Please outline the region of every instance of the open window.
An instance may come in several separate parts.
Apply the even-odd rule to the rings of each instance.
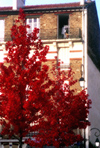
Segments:
[[[68,38],[69,30],[69,15],[67,14],[62,14],[57,17],[59,17],[58,21],[59,19],[58,24],[58,38],[61,38],[59,39],[64,38]]]

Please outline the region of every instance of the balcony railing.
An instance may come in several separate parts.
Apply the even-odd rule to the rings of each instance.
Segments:
[[[39,35],[40,39],[44,40],[53,39],[68,39],[77,38],[81,38],[82,37],[81,33],[81,29],[79,28],[68,28],[67,32],[63,32],[65,33],[63,35],[61,30],[60,28],[58,34],[57,32],[57,28],[53,29],[41,29]],[[5,36],[3,39],[1,36],[0,41],[1,42],[5,42],[3,41],[7,42],[5,41],[11,41],[12,40],[10,34],[10,32],[6,32]]]
[[[40,38],[43,39],[68,39],[77,38],[81,38],[82,37],[81,33],[81,29],[79,28],[67,28],[69,29],[62,34],[62,30],[60,28],[58,33],[57,34],[57,29],[41,29],[40,32]]]

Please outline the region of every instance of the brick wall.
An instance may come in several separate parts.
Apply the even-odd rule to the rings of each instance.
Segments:
[[[72,89],[77,89],[77,92],[81,91],[81,86],[80,88],[79,80],[81,77],[80,69],[82,62],[82,60],[74,60],[74,59],[70,61],[70,66],[71,64],[72,71],[74,71],[74,79],[78,81],[77,82],[76,84],[72,86]]]
[[[56,15],[53,13],[49,13],[47,14],[43,14],[40,18],[40,38],[43,39],[53,39],[57,38],[57,15]]]
[[[12,145],[12,148],[18,148],[18,145]],[[5,145],[4,148],[9,148],[9,145]]]
[[[70,61],[70,63],[72,70],[74,73],[74,80],[77,80],[77,84],[76,82],[75,85],[72,86],[71,89],[77,89],[76,93],[80,92],[82,90],[79,83],[79,80],[81,77],[80,69],[82,62],[81,58],[80,60],[76,60],[74,59]],[[44,63],[48,65],[51,70],[52,66],[52,61],[46,61],[48,62]],[[55,77],[51,74],[53,73],[49,73],[49,76],[51,79]],[[55,67],[56,65],[56,61],[54,61]]]
[[[57,38],[57,15],[53,14],[55,13],[50,13],[48,14],[44,14],[41,16],[40,17],[40,35],[41,39],[53,39]],[[5,41],[11,40],[10,33],[11,35],[11,31],[10,30],[14,23],[14,20],[19,16],[15,15],[9,15],[11,16],[7,16],[5,19]]]
[[[50,75],[48,75],[50,79],[54,79],[54,76],[51,72],[53,64],[54,64],[55,68],[57,64],[56,60],[52,61],[49,60],[43,64],[47,65],[49,67],[48,74]]]
[[[18,15],[9,15],[11,16],[7,16],[5,19],[5,41],[7,41],[11,40],[11,35],[10,37],[11,33],[11,30],[10,30],[12,27],[14,23],[14,20],[18,18]]]
[[[58,28],[56,27],[58,27],[57,22],[57,15],[56,15],[53,13],[46,13],[40,16],[40,38],[43,39],[57,39],[57,32]],[[76,37],[81,37],[82,21],[82,13],[80,12],[74,12],[69,15],[70,21],[69,19],[70,25],[69,23],[70,27],[70,32],[72,36],[70,37],[78,38]],[[12,26],[14,23],[14,19],[15,19],[19,16],[15,15],[9,15],[11,16],[7,16],[5,19],[5,41],[7,41],[11,39],[10,36],[10,32],[11,34],[10,30]]]
[[[69,17],[69,21],[70,25],[69,23],[70,27],[70,32],[72,35],[72,37],[76,38],[74,37],[78,38],[76,37],[81,37],[82,27],[82,12],[74,12],[70,14]]]
[[[7,41],[11,40],[11,30],[10,30],[12,27],[14,23],[14,20],[18,18],[18,15],[9,15],[11,16],[7,16],[5,19],[5,41]]]

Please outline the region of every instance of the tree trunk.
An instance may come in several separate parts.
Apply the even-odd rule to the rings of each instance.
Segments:
[[[19,140],[19,148],[22,148],[22,136]]]

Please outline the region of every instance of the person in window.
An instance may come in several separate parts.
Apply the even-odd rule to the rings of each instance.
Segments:
[[[61,33],[62,34],[62,38],[64,38],[65,34],[65,27],[63,25]]]
[[[66,38],[69,38],[68,29],[67,27],[66,29],[66,33],[65,34]]]

